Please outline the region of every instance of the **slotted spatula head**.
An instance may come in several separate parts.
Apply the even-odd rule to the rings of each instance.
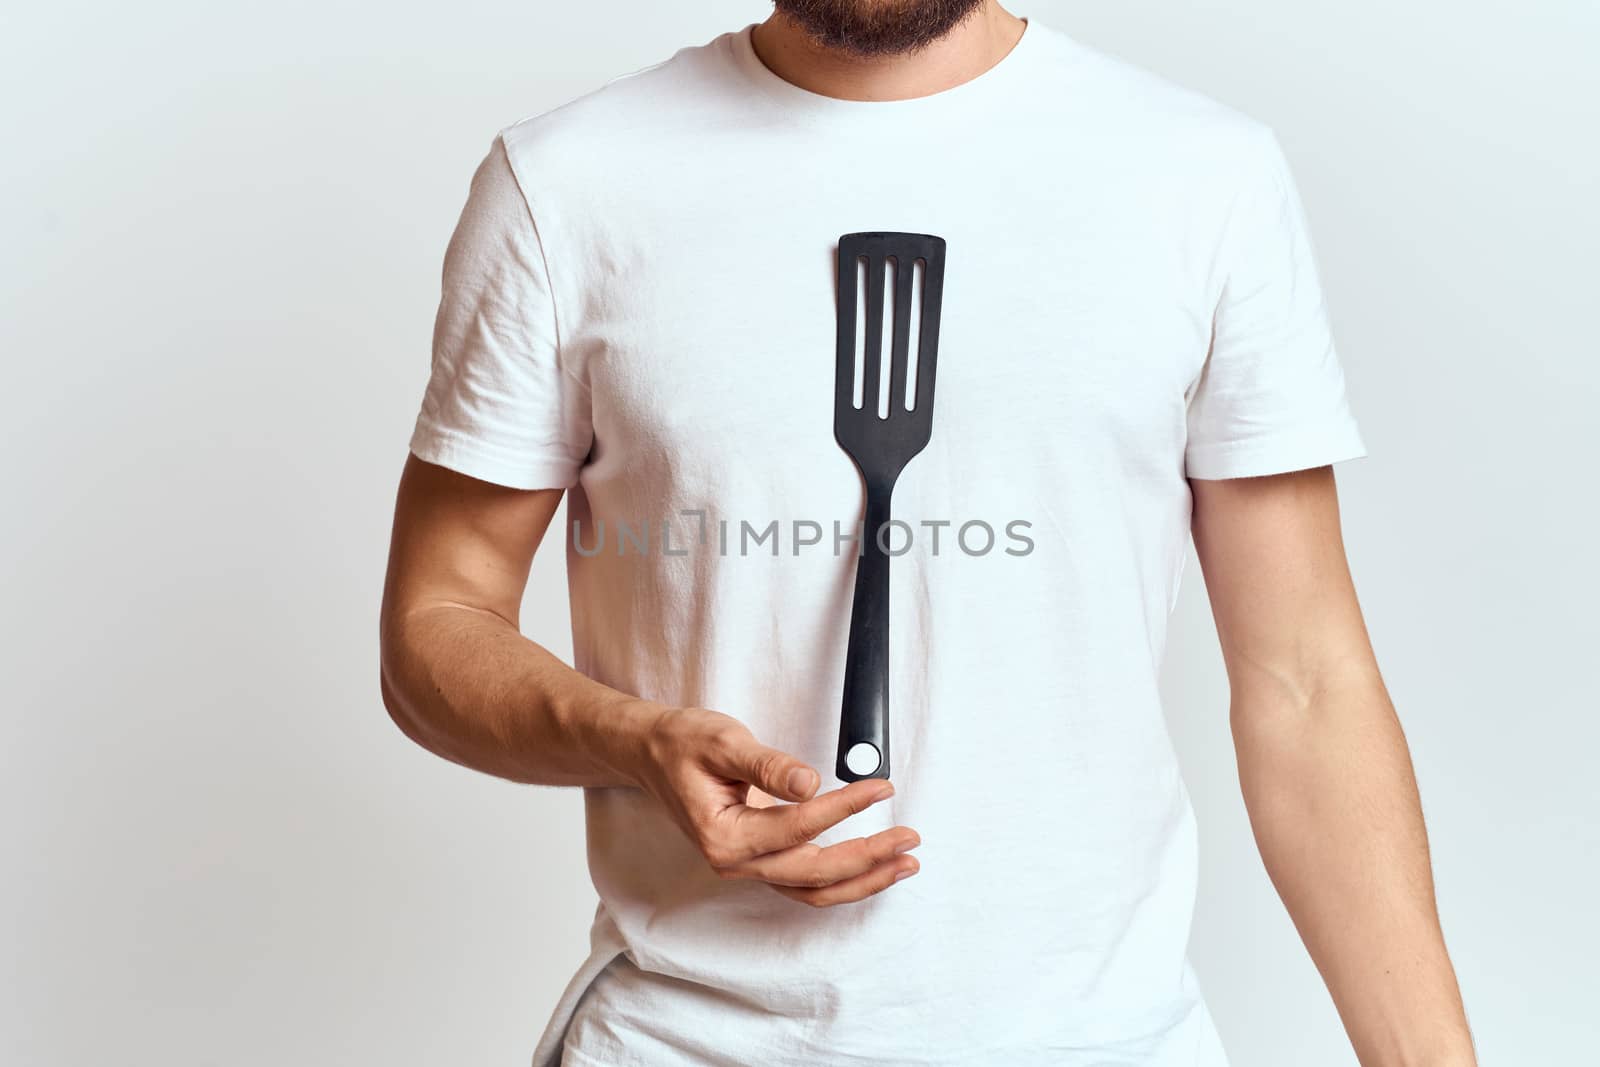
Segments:
[[[891,487],[903,467],[928,444],[931,432],[938,336],[946,241],[935,235],[894,232],[864,232],[842,235],[838,245],[838,299],[836,363],[835,438],[856,463],[869,489]],[[888,351],[887,375],[883,363],[885,347]]]

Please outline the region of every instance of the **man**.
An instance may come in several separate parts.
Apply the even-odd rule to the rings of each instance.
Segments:
[[[1371,651],[1343,556],[1331,463],[1364,454],[1330,336],[1300,201],[1275,137],[1260,124],[981,0],[779,0],[774,15],[498,132],[477,171],[446,256],[430,379],[401,483],[382,624],[383,694],[399,727],[439,756],[518,782],[585,787],[590,867],[600,898],[589,959],[572,979],[535,1053],[535,1065],[1223,1065],[1225,1058],[1185,957],[1195,883],[1196,829],[1158,706],[1157,667],[1191,529],[1226,655],[1241,781],[1264,860],[1334,997],[1363,1065],[1471,1065],[1474,1056],[1435,911],[1427,848],[1406,747]],[[935,234],[947,242],[932,438],[895,487],[890,680],[894,775],[839,784],[832,772],[864,495],[860,476],[832,437],[838,239],[862,230]],[[576,670],[518,633],[524,578],[565,490]],[[980,529],[1018,534],[991,547]]]

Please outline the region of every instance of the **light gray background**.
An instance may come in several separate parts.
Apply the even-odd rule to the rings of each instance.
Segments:
[[[29,5],[0,19],[4,307],[3,686],[0,1061],[11,1064],[521,1064],[584,946],[594,898],[584,872],[578,792],[516,787],[452,767],[404,741],[378,703],[375,623],[393,487],[424,378],[442,254],[471,173],[498,127],[766,13],[764,3],[203,3]],[[1486,1064],[1585,1062],[1596,1046],[1597,725],[1595,503],[1600,357],[1595,341],[1600,15],[1590,2],[1450,3],[1102,0],[1015,8],[1262,117],[1279,129],[1307,201],[1354,398],[1373,456],[1340,468],[1349,547],[1380,656],[1412,741],[1432,831],[1442,911]],[[1205,860],[1193,953],[1237,1067],[1352,1065],[1331,1006],[1259,867],[1235,786],[1223,677],[1197,571],[1191,568],[1166,673],[1172,720],[1201,820]],[[526,624],[534,637],[566,651],[566,604],[557,554],[536,563]]]

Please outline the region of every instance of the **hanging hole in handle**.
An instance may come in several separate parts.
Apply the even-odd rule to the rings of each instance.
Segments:
[[[858,742],[850,747],[847,751],[845,761],[848,768],[852,773],[860,775],[870,775],[878,769],[881,761],[879,752],[875,746],[868,742]]]

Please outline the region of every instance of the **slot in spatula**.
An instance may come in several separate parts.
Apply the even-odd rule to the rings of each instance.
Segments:
[[[838,299],[834,438],[859,469],[866,491],[865,519],[861,535],[844,682],[836,774],[842,781],[889,777],[889,658],[890,542],[891,495],[900,472],[927,444],[931,435],[936,362],[946,241],[933,235],[895,232],[867,232],[842,235],[838,245]],[[883,374],[884,347],[888,348],[888,375]]]

